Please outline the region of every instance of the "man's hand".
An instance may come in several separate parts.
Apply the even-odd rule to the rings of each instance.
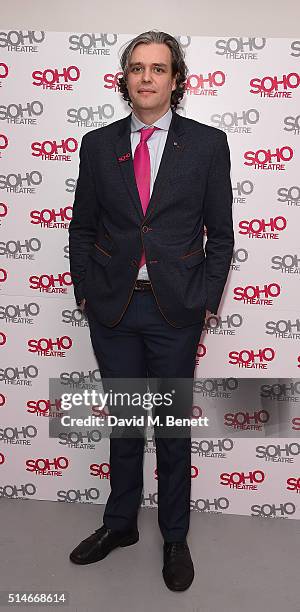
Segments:
[[[81,312],[83,312],[85,308],[86,299],[84,297],[83,299],[80,303],[79,306],[79,310],[80,308]]]
[[[215,313],[210,312],[212,311],[206,310],[206,314],[205,318],[206,318],[212,315],[215,316],[216,316]]]

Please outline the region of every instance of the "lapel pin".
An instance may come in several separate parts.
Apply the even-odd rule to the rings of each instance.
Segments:
[[[119,157],[118,156],[118,161],[121,162],[127,161],[131,156],[130,152],[128,152],[123,155]]]

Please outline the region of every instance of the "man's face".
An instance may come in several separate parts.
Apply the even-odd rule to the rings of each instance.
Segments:
[[[176,89],[176,76],[172,77],[171,60],[171,51],[167,45],[154,43],[146,44],[141,43],[134,48],[130,58],[127,79],[127,86],[132,105],[134,111],[152,111],[162,116],[169,109],[170,105],[172,91]]]

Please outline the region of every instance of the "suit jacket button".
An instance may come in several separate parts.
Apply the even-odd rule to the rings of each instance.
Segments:
[[[145,233],[147,233],[148,232],[150,228],[148,226],[144,225],[142,228],[142,232]]]

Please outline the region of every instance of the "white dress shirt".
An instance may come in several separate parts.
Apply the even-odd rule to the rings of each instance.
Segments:
[[[134,157],[135,150],[140,141],[140,134],[139,130],[142,128],[156,127],[160,129],[153,132],[147,143],[149,151],[151,172],[150,179],[150,198],[152,193],[153,187],[157,174],[164,149],[172,116],[171,108],[160,118],[151,125],[147,125],[140,121],[132,111],[131,124],[131,141],[132,157]],[[138,279],[149,280],[146,263],[140,269],[138,275]]]

